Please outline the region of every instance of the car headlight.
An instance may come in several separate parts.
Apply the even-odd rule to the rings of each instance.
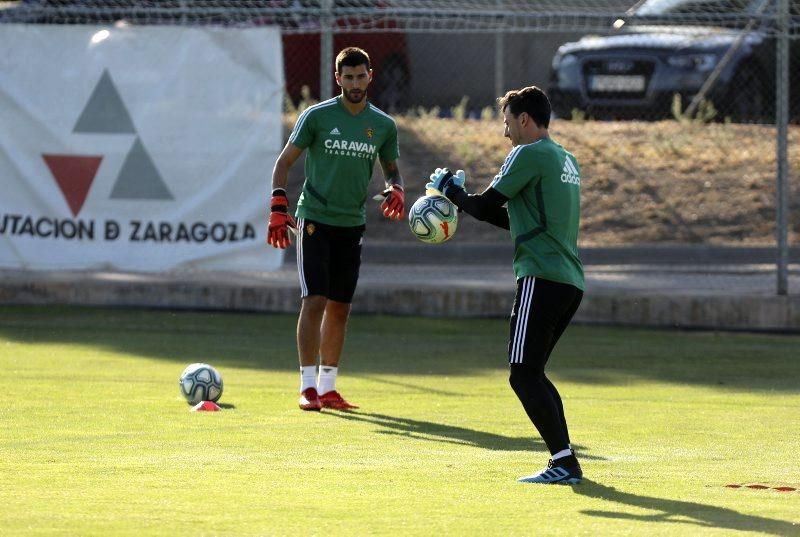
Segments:
[[[561,68],[569,67],[571,65],[577,63],[577,57],[572,54],[565,54],[564,56],[557,55],[553,58],[552,65],[552,70],[556,71]]]
[[[670,66],[678,68],[703,72],[712,70],[717,65],[718,57],[713,54],[693,54],[691,55],[675,55],[667,58],[667,62]]]

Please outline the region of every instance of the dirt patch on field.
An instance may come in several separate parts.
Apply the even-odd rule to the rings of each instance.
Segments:
[[[635,122],[553,122],[550,135],[575,155],[583,171],[581,245],[588,246],[656,243],[775,244],[776,143],[774,127],[725,124],[681,124],[673,120],[654,123]],[[400,168],[407,185],[408,203],[422,195],[428,175],[437,166],[466,169],[468,191],[485,189],[510,149],[499,120],[460,121],[432,118],[397,117],[401,150]],[[800,127],[791,127],[789,142],[790,176],[790,243],[794,243],[800,232]],[[405,224],[385,222],[376,207],[368,208],[368,232],[371,240],[414,241]],[[507,232],[465,217],[460,221],[459,240],[476,242],[508,240]],[[302,163],[297,163],[291,173],[290,198],[294,205],[302,183]],[[377,164],[371,190],[374,194],[382,188],[380,168]]]

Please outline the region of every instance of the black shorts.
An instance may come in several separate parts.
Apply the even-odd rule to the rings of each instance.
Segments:
[[[365,226],[347,227],[332,226],[303,218],[297,220],[299,235],[297,242],[297,262],[302,298],[312,295],[321,295],[338,302],[351,303],[356,288],[361,261],[361,251],[362,239]]]
[[[583,295],[581,290],[571,285],[533,277],[525,277],[517,280],[517,291],[510,321],[510,337],[508,347],[509,363],[531,365],[539,368],[543,371],[551,352],[577,310]]]

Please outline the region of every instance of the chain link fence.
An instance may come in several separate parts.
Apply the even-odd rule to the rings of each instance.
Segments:
[[[665,120],[679,116],[706,121],[774,123],[776,107],[776,39],[783,34],[790,38],[790,88],[800,84],[800,0],[787,0],[788,18],[782,21],[779,0],[644,0],[632,5],[630,0],[585,0],[525,2],[518,0],[253,0],[32,0],[14,2],[0,1],[2,21],[45,24],[126,24],[255,26],[276,25],[282,29],[288,94],[295,105],[305,100],[327,98],[334,92],[329,58],[344,46],[355,44],[370,52],[377,76],[371,95],[377,104],[394,113],[438,105],[443,116],[466,96],[469,117],[477,117],[504,90],[535,82],[550,92],[557,118]],[[790,116],[794,123],[800,122],[800,97],[792,98]]]
[[[421,194],[428,172],[439,165],[466,169],[473,190],[487,185],[509,149],[495,105],[495,98],[511,88],[535,84],[547,90],[554,105],[553,137],[575,153],[584,171],[582,245],[677,243],[786,245],[796,243],[800,222],[800,0],[604,0],[528,1],[514,0],[281,0],[247,1],[230,0],[96,1],[34,0],[0,3],[0,19],[3,23],[129,25],[216,25],[247,28],[274,24],[282,29],[285,68],[287,133],[302,108],[335,94],[332,60],[344,46],[360,46],[371,54],[375,76],[369,98],[396,117],[401,136],[401,168],[412,197]],[[465,218],[460,233],[464,241],[506,241],[506,235]],[[367,221],[375,237],[410,241],[414,238],[382,220],[374,210]],[[292,177],[292,195],[300,192],[300,166]]]

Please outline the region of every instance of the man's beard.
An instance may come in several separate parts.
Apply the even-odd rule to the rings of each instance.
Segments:
[[[357,104],[363,101],[366,96],[366,91],[362,90],[359,90],[358,97],[356,98],[352,95],[354,90],[344,90],[344,95],[347,100],[353,104]]]

